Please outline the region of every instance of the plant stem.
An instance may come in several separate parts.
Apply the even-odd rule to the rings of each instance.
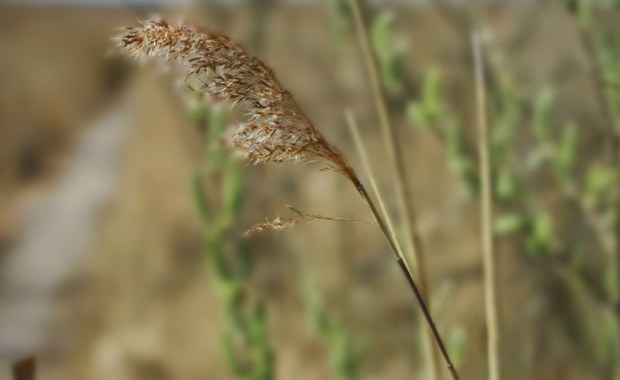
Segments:
[[[479,35],[475,31],[472,35],[472,46],[474,57],[474,65],[476,88],[479,164],[481,191],[482,239],[482,247],[484,274],[485,304],[487,323],[487,339],[489,374],[489,380],[501,380],[501,375],[499,350],[500,352],[499,322],[497,300],[497,289],[494,256],[493,221],[493,202],[491,168],[489,152],[489,131],[486,114],[486,98],[484,76],[484,72]]]
[[[354,176],[353,181],[356,188],[370,209],[379,227],[392,251],[401,270],[414,294],[415,298],[421,309],[425,320],[434,340],[444,359],[447,367],[454,380],[460,379],[455,367],[450,359],[449,355],[424,299],[422,293],[404,259],[400,252],[399,243],[392,237],[384,220],[364,186],[358,178]]]
[[[361,0],[350,0],[357,32],[368,70],[384,141],[394,172],[394,178],[398,201],[402,212],[402,221],[406,231],[407,243],[417,275],[420,281],[420,289],[425,299],[429,300],[427,274],[419,237],[416,228],[416,221],[415,210],[411,201],[411,190],[406,179],[404,164],[396,141],[395,132],[392,124],[387,106],[385,91],[381,82],[377,60],[371,48],[368,32],[362,11]],[[432,347],[431,340],[426,337],[427,350],[430,356],[430,363],[429,367],[431,379],[438,379],[439,371],[439,362],[436,352]]]
[[[351,0],[356,25],[360,42],[368,69],[373,93],[384,141],[395,175],[396,188],[398,200],[403,211],[403,223],[408,233],[407,237],[408,243],[412,250],[413,262],[416,266],[416,271],[421,281],[421,286],[426,297],[426,276],[423,263],[423,259],[420,253],[420,247],[419,238],[415,229],[415,213],[409,196],[411,192],[406,180],[403,161],[396,140],[395,132],[393,127],[385,98],[385,93],[381,81],[377,61],[370,44],[366,24],[362,12],[361,0]]]

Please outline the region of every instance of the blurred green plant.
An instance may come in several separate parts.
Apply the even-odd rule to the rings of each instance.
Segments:
[[[247,380],[275,380],[274,366],[275,356],[268,337],[268,324],[264,301],[259,297],[250,298],[250,279],[253,267],[248,248],[243,241],[229,238],[232,227],[238,218],[242,199],[242,176],[240,164],[224,151],[220,143],[226,123],[225,114],[216,107],[210,107],[200,104],[193,104],[189,110],[189,114],[205,137],[206,155],[205,160],[208,165],[207,176],[197,170],[191,180],[193,193],[197,211],[203,224],[205,248],[211,263],[217,291],[224,305],[227,325],[222,335],[222,345],[229,368],[237,378]],[[220,196],[219,207],[215,207],[204,185],[205,181],[209,183],[209,189]]]
[[[419,99],[412,99],[407,102],[406,115],[411,126],[430,131],[445,143],[450,165],[453,170],[463,179],[468,190],[473,194],[477,194],[479,189],[479,183],[474,160],[468,148],[459,119],[450,110],[443,97],[441,90],[441,71],[436,67],[431,67],[425,71],[422,81]]]
[[[576,278],[586,291],[579,294],[596,297],[597,288],[604,288],[604,295],[613,309],[619,310],[618,268],[608,264],[600,269],[605,273],[600,278],[601,283],[592,282],[584,276],[584,256],[592,242],[581,242],[577,248],[569,249],[561,240],[559,222],[551,211],[540,208],[542,203],[532,201],[541,197],[540,180],[546,184],[545,190],[557,191],[565,201],[576,205],[581,216],[578,220],[592,230],[597,240],[594,244],[602,247],[604,257],[611,258],[620,254],[608,240],[615,233],[618,242],[619,209],[618,204],[620,174],[618,167],[620,95],[620,59],[613,35],[602,36],[595,31],[593,1],[570,1],[568,5],[575,17],[585,49],[593,66],[592,81],[600,90],[599,103],[606,113],[609,135],[606,140],[612,141],[612,160],[596,160],[584,166],[579,153],[579,126],[573,121],[564,122],[561,128],[557,128],[553,114],[555,95],[552,86],[543,86],[531,97],[522,96],[515,82],[504,69],[493,73],[496,80],[490,89],[489,109],[492,132],[490,152],[495,184],[494,197],[501,213],[495,220],[495,233],[499,236],[514,235],[523,245],[523,251],[534,257],[546,257],[553,253],[567,253]],[[419,97],[409,101],[407,116],[412,126],[432,131],[443,139],[451,163],[465,183],[475,183],[475,157],[464,133],[452,120],[458,120],[455,113],[443,98],[437,68],[428,68],[424,76]],[[615,329],[608,326],[600,334],[599,359],[605,362],[612,360],[613,342],[620,330],[617,321]],[[468,184],[470,191],[476,188]],[[477,197],[477,191],[470,192]]]
[[[351,15],[351,9],[348,0],[327,0],[326,2],[330,24],[329,22],[331,39],[339,46],[349,35],[351,27],[350,23]]]
[[[330,362],[331,367],[340,380],[357,380],[362,378],[360,374],[360,369],[364,352],[363,347],[358,341],[354,341],[347,332],[344,325],[335,317],[327,313],[323,306],[320,292],[317,289],[317,284],[312,278],[311,274],[307,272],[302,283],[302,293],[305,301],[306,311],[312,330],[319,336],[326,340],[328,345]]]
[[[372,47],[377,57],[383,83],[389,92],[398,94],[404,89],[405,77],[403,67],[404,56],[407,51],[407,43],[405,39],[395,35],[393,31],[394,23],[394,15],[390,12],[381,12],[372,22],[370,26],[370,34]]]
[[[465,359],[467,352],[467,336],[466,332],[464,328],[460,326],[455,326],[451,331],[448,340],[449,347],[454,356],[454,362],[456,366],[460,366],[465,363]]]

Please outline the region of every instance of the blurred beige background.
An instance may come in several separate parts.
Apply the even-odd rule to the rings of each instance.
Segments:
[[[317,126],[361,171],[361,166],[343,120],[346,107],[355,112],[391,210],[397,210],[391,176],[372,105],[371,91],[355,34],[350,31],[335,37],[329,3],[290,4],[277,2],[256,6],[240,3],[156,7],[0,4],[0,379],[10,379],[10,362],[33,352],[40,358],[39,379],[236,379],[227,366],[221,338],[227,316],[204,247],[204,236],[190,187],[191,174],[206,167],[203,139],[187,112],[185,90],[170,73],[108,54],[117,29],[156,12],[174,19],[189,18],[225,34],[256,51],[276,72]],[[255,267],[248,293],[264,298],[278,379],[340,379],[330,363],[330,343],[314,331],[306,311],[303,278],[310,278],[324,309],[361,348],[359,379],[426,379],[418,312],[375,225],[324,222],[304,223],[288,231],[263,233],[246,240]],[[432,66],[442,70],[443,93],[460,121],[468,142],[474,140],[472,71],[468,40],[469,8],[376,4],[369,11],[370,16],[392,10],[395,32],[406,41],[406,89],[390,103],[411,182],[428,269],[433,312],[465,379],[486,379],[486,350],[478,203],[451,168],[444,144],[425,128],[412,128],[406,119],[401,99],[420,97],[423,74]],[[572,203],[564,200],[542,172],[529,182],[528,202],[552,210],[559,249],[540,259],[526,254],[512,238],[497,239],[504,379],[609,379],[613,364],[605,338],[609,328],[604,301],[580,291],[572,276],[599,279],[608,263],[592,232]],[[555,88],[554,131],[568,118],[579,122],[578,172],[601,156],[602,117],[589,76],[588,62],[572,18],[558,5],[524,5],[515,3],[487,8],[481,13],[492,36],[490,60],[513,74],[524,97],[533,96],[544,83]],[[353,188],[339,174],[320,171],[320,164],[243,166],[243,205],[228,239],[235,242],[251,224],[279,215],[290,216],[284,205],[291,204],[307,212],[364,220],[372,218]],[[585,273],[571,273],[567,251],[581,241],[586,246]],[[514,145],[516,157],[529,145],[525,136]]]

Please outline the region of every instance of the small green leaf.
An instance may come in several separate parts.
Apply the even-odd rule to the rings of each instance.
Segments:
[[[406,46],[405,41],[394,36],[393,29],[393,24],[394,18],[392,13],[387,12],[383,12],[373,21],[370,29],[371,43],[378,60],[383,81],[387,88],[395,92],[401,91],[403,87],[403,75],[401,65],[402,59],[406,50]]]
[[[552,218],[547,212],[542,211],[535,213],[529,222],[529,232],[526,241],[528,251],[531,255],[538,256],[549,253],[552,248],[554,241],[554,227]]]
[[[197,124],[201,131],[205,130],[207,126],[207,121],[208,115],[207,108],[204,103],[197,101],[192,101],[188,106],[187,111],[190,118],[192,120]]]
[[[571,174],[571,169],[575,160],[576,155],[578,138],[576,126],[571,123],[564,128],[561,139],[553,155],[553,162],[556,173],[562,180],[569,181],[572,179]]]
[[[617,175],[613,169],[599,165],[593,165],[588,171],[586,182],[586,198],[589,203],[594,206],[597,206],[603,203],[603,199],[616,183]]]
[[[505,235],[510,234],[516,232],[521,229],[524,224],[524,220],[523,216],[516,213],[511,213],[509,214],[503,214],[496,218],[494,224],[494,230],[496,234],[501,235]]]
[[[265,306],[263,301],[259,299],[254,306],[252,313],[253,313],[250,328],[252,340],[254,345],[262,346],[266,344],[267,340],[267,327]]]
[[[586,30],[590,28],[592,20],[592,0],[578,0],[577,3],[577,18],[579,27],[583,30]]]
[[[238,217],[242,198],[242,170],[240,165],[234,160],[228,160],[225,173],[223,194],[224,198],[223,200],[224,208],[223,210],[227,217],[231,222]]]
[[[421,104],[414,101],[409,101],[406,108],[406,112],[407,118],[411,125],[415,126],[419,126],[424,128],[428,128],[430,126],[428,122],[427,117]]]
[[[227,331],[222,338],[225,357],[229,367],[232,372],[237,376],[243,376],[245,372],[234,343],[234,335],[231,331]]]
[[[204,225],[207,227],[213,226],[214,219],[213,212],[210,206],[203,183],[202,177],[196,170],[191,177],[191,184],[194,201],[199,215]]]
[[[247,281],[250,277],[253,271],[254,266],[253,263],[253,256],[250,251],[250,248],[246,240],[241,240],[236,246],[234,251],[236,256],[237,270],[238,268],[237,275],[241,281]]]
[[[550,136],[549,136],[551,124],[551,110],[554,100],[554,93],[551,87],[546,86],[538,93],[534,101],[533,108],[533,114],[532,127],[537,137],[541,141],[549,141]]]
[[[427,121],[432,124],[436,123],[440,117],[443,111],[443,104],[440,89],[440,72],[436,67],[432,67],[424,72],[425,73],[422,91],[422,102]]]
[[[468,155],[465,149],[465,144],[463,136],[458,124],[455,119],[448,119],[444,122],[443,131],[446,141],[451,169],[460,175],[471,194],[477,196],[479,193],[479,183],[477,174],[473,161]]]
[[[453,360],[455,365],[458,367],[463,363],[466,355],[467,347],[467,336],[464,328],[460,327],[453,328],[450,332],[448,343],[450,348],[448,349],[452,355]]]
[[[495,192],[497,199],[501,201],[508,202],[515,200],[519,193],[519,185],[517,180],[514,174],[507,168],[503,168],[497,172],[495,180]]]

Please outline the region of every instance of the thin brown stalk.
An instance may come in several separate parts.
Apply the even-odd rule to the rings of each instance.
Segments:
[[[381,212],[386,222],[388,231],[392,239],[398,243],[398,240],[393,226],[392,219],[389,214],[385,205],[384,198],[376,182],[375,177],[370,162],[369,156],[360,134],[358,125],[351,110],[347,110],[345,115],[350,132],[353,138],[353,141],[359,156],[360,156],[364,170],[367,174],[371,185],[372,190],[374,193]],[[401,246],[397,243],[398,252],[399,256],[405,257]]]
[[[481,193],[482,239],[482,249],[484,273],[485,305],[487,324],[487,340],[489,375],[490,380],[501,380],[499,322],[497,300],[497,287],[494,251],[493,222],[493,209],[491,167],[489,152],[489,128],[487,118],[487,111],[485,85],[484,70],[479,35],[475,32],[472,36],[472,47],[474,58],[474,68],[475,74],[478,135],[479,165]]]
[[[381,81],[376,57],[372,50],[369,39],[368,32],[362,11],[362,6],[360,0],[351,0],[356,27],[370,78],[374,100],[385,145],[392,166],[395,173],[394,177],[398,200],[403,211],[402,220],[408,234],[406,235],[408,244],[411,248],[413,261],[416,266],[416,271],[424,289],[422,293],[426,293],[426,277],[420,247],[419,237],[414,227],[415,219],[415,211],[410,198],[411,191],[406,180],[405,170],[399,146],[396,142],[396,134],[393,126],[388,108],[384,89]]]
[[[446,367],[454,380],[460,380],[459,376],[455,367],[451,361],[448,352],[431,315],[428,307],[421,292],[419,285],[417,284],[411,271],[407,265],[401,253],[400,245],[390,232],[388,227],[382,216],[377,209],[376,205],[359,179],[355,179],[354,183],[358,191],[367,204],[395,257],[397,262],[411,289],[422,312],[433,339],[442,355],[446,364]]]
[[[447,366],[454,379],[458,379],[458,375],[455,368],[451,362],[447,351],[432,319],[429,311],[423,299],[422,295],[405,263],[402,247],[398,241],[390,218],[384,203],[383,198],[374,178],[368,155],[360,135],[358,126],[352,113],[349,110],[346,114],[347,122],[355,144],[359,156],[361,157],[363,166],[369,177],[374,192],[377,198],[379,206],[385,220],[385,224],[382,228],[379,220],[381,217],[377,212],[372,201],[364,191],[362,195],[370,207],[385,236],[388,241],[393,241],[389,244],[393,249],[399,265],[403,271],[407,268],[407,278],[421,306],[428,325],[429,325],[429,342],[435,340],[439,349],[446,360]]]
[[[375,105],[378,115],[384,142],[394,174],[395,187],[399,204],[402,211],[402,220],[410,255],[409,259],[413,263],[423,296],[429,303],[428,279],[426,271],[426,266],[416,225],[416,214],[412,201],[412,192],[407,180],[405,167],[399,145],[396,142],[396,135],[387,105],[385,90],[381,82],[377,60],[372,50],[360,0],[350,0],[357,32],[370,78]],[[431,341],[428,337],[424,340],[429,357],[429,364],[430,378],[434,380],[438,379],[440,371],[439,359],[436,352],[432,346]]]

